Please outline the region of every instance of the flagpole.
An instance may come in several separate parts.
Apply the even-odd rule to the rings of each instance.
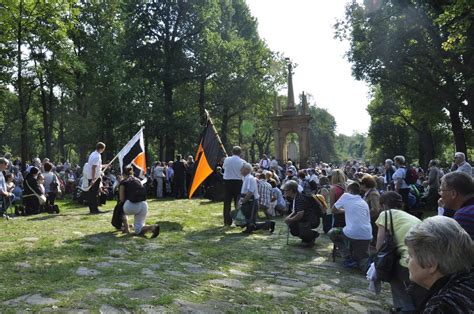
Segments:
[[[215,132],[216,135],[219,143],[227,158],[227,156],[228,156],[224,146],[216,129],[212,121],[212,117],[211,119],[210,115],[206,108],[205,111],[207,117],[210,122],[214,132]]]

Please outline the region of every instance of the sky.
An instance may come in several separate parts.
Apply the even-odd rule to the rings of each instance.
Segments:
[[[319,107],[325,108],[335,117],[337,125],[336,133],[351,135],[355,132],[367,132],[370,124],[370,117],[366,110],[369,99],[369,89],[366,83],[357,81],[351,76],[351,65],[344,56],[349,47],[349,43],[335,39],[333,26],[337,19],[343,19],[345,6],[348,0],[246,0],[252,14],[258,21],[258,29],[260,36],[264,39],[271,50],[280,52],[297,64],[293,78],[295,101],[298,102],[298,96],[302,91],[313,95],[313,100]],[[280,94],[286,94],[286,90],[281,90]]]

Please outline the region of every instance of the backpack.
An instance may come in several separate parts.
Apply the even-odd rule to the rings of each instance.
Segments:
[[[322,205],[317,197],[318,196],[314,197],[312,195],[308,195],[302,194],[309,202],[312,210],[313,212],[314,221],[312,221],[313,223],[316,222],[319,226],[320,219],[322,215]]]
[[[418,179],[418,174],[416,169],[412,167],[408,168],[406,168],[406,172],[405,177],[404,179],[407,185],[411,185],[416,183]]]
[[[147,192],[146,188],[143,185],[140,180],[134,177],[130,177],[124,181],[125,189],[126,199],[133,203],[138,203],[146,200]]]

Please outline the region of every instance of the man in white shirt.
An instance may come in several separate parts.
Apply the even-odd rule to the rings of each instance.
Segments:
[[[369,245],[372,238],[372,229],[370,219],[370,212],[368,204],[364,201],[360,195],[360,185],[356,182],[352,182],[347,188],[350,193],[344,193],[334,205],[332,209],[334,213],[344,213],[346,225],[344,228],[332,228],[328,234],[330,238],[340,250],[341,254],[345,259],[344,266],[350,268],[354,268],[358,267],[364,271],[369,255]]]
[[[0,217],[9,218],[6,214],[6,210],[7,210],[10,203],[14,196],[13,193],[8,192],[5,178],[3,174],[3,173],[7,168],[9,163],[7,159],[2,157],[1,159],[0,157]]]
[[[87,200],[90,211],[90,214],[96,214],[103,213],[98,209],[99,203],[99,192],[101,180],[101,175],[102,169],[108,167],[108,165],[103,165],[102,162],[101,155],[104,151],[106,147],[104,143],[100,142],[96,144],[96,150],[91,153],[88,160],[87,164],[88,168],[88,173],[89,189],[87,193]]]
[[[232,152],[232,156],[225,158],[223,165],[224,175],[223,173],[224,187],[224,205],[223,210],[224,226],[231,226],[232,222],[231,211],[231,204],[233,200],[235,208],[237,208],[237,201],[242,189],[242,178],[241,171],[242,167],[245,162],[240,156],[242,152],[240,146],[234,146]]]
[[[241,208],[242,212],[246,218],[247,222],[246,228],[243,233],[249,234],[256,230],[264,229],[268,230],[272,233],[274,232],[275,222],[271,221],[267,221],[263,223],[256,223],[257,213],[259,201],[260,196],[258,192],[258,187],[256,178],[251,174],[253,168],[251,164],[245,162],[241,168],[241,173],[243,180],[241,191],[241,200],[240,198]]]
[[[404,205],[404,210],[409,212],[409,200],[410,186],[407,184],[405,179],[407,174],[407,169],[405,165],[406,163],[404,156],[399,155],[394,157],[394,162],[397,169],[392,177],[395,187],[395,191],[399,193],[402,197]]]
[[[471,165],[467,162],[466,161],[465,154],[461,152],[456,152],[455,155],[454,162],[457,166],[456,172],[464,172],[471,176],[473,175],[472,169]]]
[[[262,157],[262,158],[259,163],[259,167],[264,170],[269,170],[270,168],[270,161],[265,153]]]

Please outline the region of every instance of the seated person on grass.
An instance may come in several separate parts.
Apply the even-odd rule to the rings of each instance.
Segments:
[[[130,166],[125,166],[123,173],[124,177],[119,186],[119,199],[123,206],[123,210],[124,214],[123,217],[124,233],[130,233],[127,215],[134,215],[134,223],[135,235],[143,236],[147,233],[152,233],[151,238],[155,238],[159,235],[160,229],[159,224],[151,225],[146,225],[145,222],[148,211],[148,205],[146,199],[147,191],[139,179],[133,176],[133,168]]]
[[[336,227],[331,229],[328,234],[330,238],[340,251],[342,257],[345,258],[344,266],[350,268],[359,268],[364,271],[366,271],[369,247],[372,237],[372,232],[369,207],[360,195],[360,183],[354,182],[347,187],[348,193],[344,193],[334,205],[332,209],[334,213],[344,213],[345,216],[346,226],[342,228]]]
[[[293,180],[288,180],[283,187],[284,195],[289,203],[289,208],[290,212],[289,216],[285,219],[285,223],[288,225],[290,233],[294,236],[298,237],[302,240],[302,244],[306,246],[310,246],[314,245],[315,240],[319,237],[319,233],[313,229],[317,228],[320,223],[321,211],[322,209],[320,205],[310,196],[305,195],[298,190],[298,183]]]

